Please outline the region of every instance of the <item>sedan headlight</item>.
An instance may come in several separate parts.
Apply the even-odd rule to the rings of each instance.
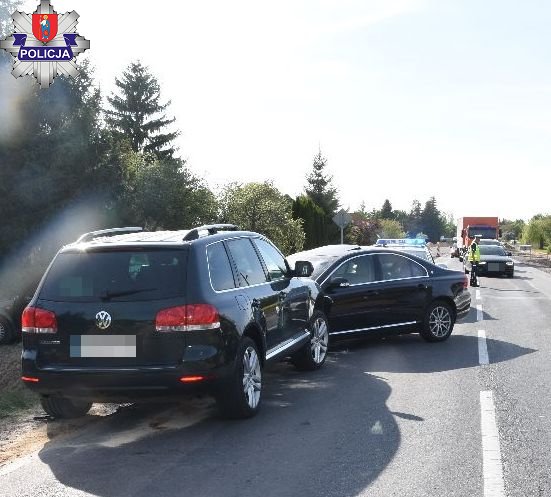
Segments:
[[[514,262],[512,261],[507,261],[506,264],[508,266],[513,266],[514,264]]]

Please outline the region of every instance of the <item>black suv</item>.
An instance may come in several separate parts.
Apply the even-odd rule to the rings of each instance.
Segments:
[[[225,415],[232,417],[250,417],[258,411],[261,401],[263,365],[268,361],[288,356],[299,369],[317,369],[324,363],[328,344],[328,325],[324,310],[326,302],[316,282],[298,276],[309,272],[310,264],[298,262],[292,270],[283,256],[271,242],[258,233],[239,231],[232,225],[208,225],[185,231],[146,232],[139,228],[118,228],[85,234],[74,243],[62,248],[51,263],[22,317],[23,338],[22,379],[30,388],[40,394],[43,408],[51,416],[64,418],[85,415],[93,402],[120,402],[183,392],[207,391],[215,396]]]

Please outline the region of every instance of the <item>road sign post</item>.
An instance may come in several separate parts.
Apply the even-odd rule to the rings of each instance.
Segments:
[[[343,244],[343,233],[344,227],[346,227],[352,220],[350,214],[343,209],[340,209],[335,215],[332,219],[335,223],[340,229],[341,233],[341,244]]]

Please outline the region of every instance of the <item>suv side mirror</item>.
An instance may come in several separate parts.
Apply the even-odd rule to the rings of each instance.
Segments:
[[[345,287],[349,287],[350,283],[346,278],[342,277],[334,277],[329,280],[329,288]]]
[[[294,271],[295,275],[299,277],[307,277],[311,276],[314,270],[313,264],[308,261],[296,261]]]

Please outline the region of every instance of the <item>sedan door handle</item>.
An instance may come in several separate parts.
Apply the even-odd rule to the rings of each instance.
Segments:
[[[371,296],[375,296],[379,294],[379,292],[375,290],[371,290],[365,293],[367,294],[362,298],[366,299]]]
[[[427,285],[425,284],[418,284],[417,287],[419,289],[427,289]]]

